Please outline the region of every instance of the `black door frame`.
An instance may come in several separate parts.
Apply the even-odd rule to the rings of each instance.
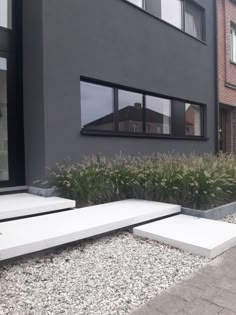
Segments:
[[[9,180],[5,181],[0,181],[0,188],[20,186],[25,185],[25,173],[24,150],[24,141],[23,118],[23,106],[22,59],[22,4],[20,0],[13,0],[12,3],[12,28],[10,30],[0,27],[0,57],[7,58],[7,112],[8,134],[8,158]]]

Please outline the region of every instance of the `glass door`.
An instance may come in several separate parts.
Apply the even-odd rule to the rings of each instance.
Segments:
[[[8,181],[9,179],[9,173],[8,152],[8,120],[7,99],[7,59],[2,57],[0,57],[0,181]]]
[[[22,0],[0,0],[0,190],[7,187],[22,186],[25,184],[24,151],[23,113],[22,62]]]

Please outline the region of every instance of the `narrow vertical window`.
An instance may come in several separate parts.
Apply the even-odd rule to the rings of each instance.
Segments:
[[[161,134],[170,134],[171,132],[171,101],[167,99],[160,98],[151,96],[146,96],[146,107],[145,111],[146,123],[146,133]]]
[[[83,129],[100,130],[104,130],[111,131],[114,129],[113,108],[114,99],[113,88],[103,86],[95,84],[85,82],[81,82],[81,123]]]
[[[161,16],[163,20],[181,29],[183,28],[182,14],[183,10],[183,1],[181,0],[162,0],[161,3]]]
[[[202,118],[203,120],[202,113],[202,109],[200,105],[195,105],[187,103],[185,105],[185,130],[186,136],[202,136]]]
[[[12,28],[12,0],[0,0],[0,27],[9,28],[9,29]]]
[[[236,27],[232,25],[231,26],[231,61],[235,63],[236,63]]]
[[[5,181],[9,180],[8,159],[8,126],[7,119],[8,121],[7,114],[7,60],[4,58],[0,57],[0,181]]]

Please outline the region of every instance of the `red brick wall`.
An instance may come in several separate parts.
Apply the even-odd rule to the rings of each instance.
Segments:
[[[230,63],[230,29],[231,21],[236,24],[236,5],[230,0],[217,0],[218,30],[218,66],[219,72],[218,76],[219,88],[219,99],[220,103],[236,106],[236,65]]]

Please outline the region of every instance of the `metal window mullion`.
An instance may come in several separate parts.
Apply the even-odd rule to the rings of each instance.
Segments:
[[[182,2],[182,30],[185,31],[185,0],[181,0]]]
[[[146,95],[143,95],[143,133],[146,133]]]
[[[118,132],[119,130],[119,111],[118,96],[118,88],[114,88],[114,128],[115,132]]]

